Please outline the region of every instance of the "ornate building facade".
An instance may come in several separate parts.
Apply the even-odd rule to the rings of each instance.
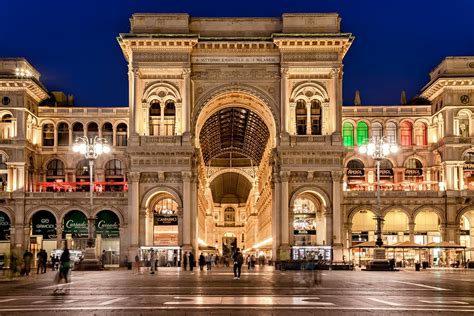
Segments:
[[[73,107],[64,95],[47,91],[40,81],[40,74],[25,59],[0,59],[0,66],[0,173],[1,181],[0,204],[0,252],[36,248],[55,249],[66,239],[72,248],[84,248],[89,230],[95,230],[98,251],[107,250],[111,263],[122,263],[152,247],[159,250],[162,264],[179,261],[183,251],[219,251],[226,256],[236,247],[277,260],[299,259],[315,255],[336,261],[352,258],[350,247],[359,242],[374,240],[375,222],[374,163],[358,154],[357,148],[371,138],[383,136],[402,147],[400,152],[382,162],[382,195],[385,243],[412,241],[422,244],[437,241],[461,243],[470,247],[474,237],[474,205],[472,201],[474,158],[474,124],[470,107],[474,104],[474,57],[447,57],[431,74],[431,79],[421,92],[422,104],[381,106],[342,106],[343,59],[355,37],[341,31],[338,14],[285,14],[280,18],[196,18],[183,14],[134,14],[131,19],[131,32],[119,35],[118,41],[128,65],[129,107]],[[89,205],[89,168],[80,155],[70,151],[77,136],[104,137],[112,146],[112,152],[101,156],[95,163],[93,205]]]

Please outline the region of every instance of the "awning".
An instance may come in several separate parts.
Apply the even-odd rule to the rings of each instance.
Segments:
[[[463,249],[467,247],[463,246],[462,246],[458,244],[446,242],[442,242],[438,243],[433,242],[428,244],[424,246],[427,248],[450,248]]]
[[[424,248],[425,246],[409,241],[405,241],[403,242],[397,243],[393,245],[390,246],[390,248]]]
[[[378,247],[375,243],[375,241],[367,241],[353,246],[350,248],[374,248]],[[382,247],[386,247],[385,245]]]

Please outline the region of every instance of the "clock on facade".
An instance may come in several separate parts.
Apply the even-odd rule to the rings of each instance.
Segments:
[[[4,105],[8,105],[10,102],[11,101],[9,97],[8,96],[4,96],[3,98],[2,96],[2,104]]]
[[[461,103],[464,104],[468,104],[470,100],[468,95],[462,95],[460,98]]]

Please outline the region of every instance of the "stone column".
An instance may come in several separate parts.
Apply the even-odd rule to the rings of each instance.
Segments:
[[[147,239],[150,234],[148,224],[149,226],[149,222],[148,215],[145,208],[140,208],[139,217],[139,240],[138,242],[140,246],[143,245],[151,245],[147,243]]]
[[[325,245],[330,246],[334,245],[333,244],[333,213],[331,209],[330,208],[326,208],[324,215],[324,219],[326,231],[325,238]],[[342,253],[341,256],[342,258]]]
[[[192,227],[191,218],[192,214],[191,207],[191,172],[182,172],[183,190],[183,246],[183,251],[190,251],[192,248],[191,241]]]
[[[410,222],[408,225],[409,229],[409,238],[410,242],[415,242],[415,224],[414,222]]]
[[[345,242],[344,251],[345,258],[342,259],[348,260],[353,259],[355,258],[351,258],[351,248],[350,248],[352,245],[352,223],[350,223],[346,222],[344,225],[346,237],[345,235]]]
[[[457,168],[458,172],[459,184],[459,190],[464,190],[464,174],[463,167],[462,165],[458,165]]]
[[[194,174],[191,177],[191,228],[192,226],[191,235],[191,244],[195,255],[197,259],[197,256],[199,247],[198,240],[198,234],[199,230],[198,225],[199,225],[198,202],[198,193],[197,178]],[[237,237],[239,241],[239,236],[237,236]]]
[[[289,95],[288,91],[289,77],[289,72],[288,68],[284,67],[282,67],[280,71],[281,73],[281,132],[284,133],[288,133],[288,122],[289,114],[288,116],[289,106]]]
[[[8,192],[12,192],[14,187],[13,185],[14,181],[13,170],[13,166],[12,166],[7,163],[7,190]]]
[[[281,226],[280,230],[281,234],[281,244],[280,248],[283,250],[289,250],[289,226],[288,193],[288,188],[289,184],[288,183],[290,175],[290,172],[282,171],[280,172],[281,186],[281,205],[280,210]]]
[[[309,104],[306,104],[306,114],[307,112],[306,120],[306,124],[307,128],[306,129],[306,133],[307,135],[311,135],[312,133],[311,115],[311,103],[307,103]]]
[[[191,103],[191,84],[190,80],[191,70],[190,68],[185,68],[182,73],[183,77],[183,83],[182,100],[183,98],[182,107],[182,126],[181,130],[183,134],[190,132],[190,125]]]
[[[72,125],[69,125],[68,132],[69,130],[68,136],[69,142],[69,146],[72,146],[73,145],[75,140],[73,138],[73,132]]]
[[[275,261],[280,260],[280,256],[279,251],[281,243],[281,230],[280,207],[281,197],[280,199],[281,186],[279,174],[275,172],[273,175],[272,184],[271,182],[272,188],[272,251],[273,257]]]
[[[129,172],[128,178],[129,184],[128,216],[129,216],[128,224],[129,238],[130,243],[129,248],[129,258],[134,258],[138,252],[139,246],[139,186],[140,172]]]
[[[138,71],[139,70],[135,69],[129,62],[129,68],[128,72],[129,80],[129,112],[130,110],[129,117],[129,124],[130,136],[135,136],[139,133],[137,124],[138,118],[138,112],[136,108],[136,95]]]
[[[342,217],[342,211],[341,207],[342,197],[342,187],[343,171],[331,171],[332,183],[332,208],[333,230],[333,234],[331,237],[332,243],[334,247],[333,255],[335,261],[341,261],[343,252],[342,229],[343,224]]]
[[[142,212],[144,213],[145,223],[145,238],[144,236],[145,245],[149,246],[154,244],[154,214],[152,209],[146,210],[146,209]]]
[[[178,245],[182,246],[183,244],[183,209],[182,207],[178,207],[177,209],[178,221]]]

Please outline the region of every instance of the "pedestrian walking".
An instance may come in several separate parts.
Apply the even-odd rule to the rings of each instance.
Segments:
[[[41,250],[37,253],[36,257],[37,261],[37,274],[38,274],[43,271],[42,265],[43,265],[42,255],[43,249],[39,249]]]
[[[105,267],[106,255],[106,251],[104,250],[103,250],[101,255],[100,258],[101,263],[103,270]]]
[[[201,253],[198,260],[199,260],[200,271],[203,271],[203,267],[205,263],[205,259],[203,254]]]
[[[68,294],[69,292],[69,282],[70,260],[70,253],[67,247],[67,245],[65,245],[63,252],[60,257],[60,261],[59,270],[55,278],[57,285],[56,289],[54,290],[54,294]],[[60,286],[62,282],[63,279],[64,281],[64,286]]]
[[[239,248],[237,248],[232,258],[234,262],[234,280],[238,280],[240,279],[241,271],[241,267],[244,261],[244,259],[242,253],[241,253]]]
[[[24,268],[25,275],[29,276],[31,269],[31,262],[33,258],[33,254],[30,251],[26,250],[25,251],[23,256]]]
[[[251,259],[250,255],[248,255],[246,260],[247,262],[248,270],[252,269],[251,268]]]
[[[212,256],[211,254],[207,254],[206,259],[207,270],[210,271],[211,271],[212,261]]]
[[[187,268],[188,262],[188,257],[187,252],[184,252],[183,259],[183,263],[184,269],[186,272]]]
[[[155,273],[156,257],[155,252],[153,248],[151,248],[150,253],[150,274],[154,274]]]
[[[46,273],[47,263],[48,256],[46,250],[43,249],[42,252],[42,257],[41,255],[42,263],[42,273]]]
[[[138,275],[140,271],[140,259],[138,255],[136,255],[134,259],[135,260],[134,264],[136,268],[137,272]]]
[[[195,265],[195,258],[193,253],[191,251],[189,254],[189,261],[190,271],[193,271],[193,269]]]
[[[215,255],[215,261],[214,259],[215,263],[215,267],[216,266],[219,264],[219,259],[220,259],[218,254]]]

